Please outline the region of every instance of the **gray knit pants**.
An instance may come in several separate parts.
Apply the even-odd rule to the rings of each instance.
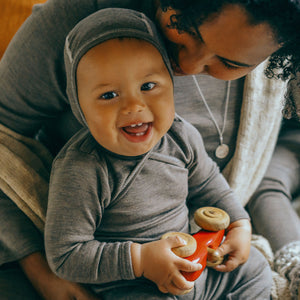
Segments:
[[[199,299],[207,299],[216,300],[220,299],[253,300],[251,299],[260,300],[270,299],[271,276],[271,272],[268,264],[262,255],[254,248],[252,248],[250,257],[248,261],[234,271],[229,273],[219,273],[210,269],[203,272],[201,277],[196,281],[194,291],[184,296],[176,297],[170,295],[166,295],[159,292],[155,285],[150,283],[145,285],[120,288],[103,293],[99,298],[105,300],[141,300],[139,299],[147,300],[149,299],[158,300],[162,299],[167,300],[178,299],[182,300]],[[0,267],[0,289],[1,291],[0,300],[36,300],[40,299],[20,269],[16,267],[6,268]]]
[[[274,252],[276,252],[284,246],[295,241],[300,241],[300,219],[291,205],[292,197],[300,193],[300,162],[299,145],[293,152],[293,148],[288,149],[286,145],[279,144],[276,149],[269,167],[265,176],[259,187],[247,206],[253,225],[255,232],[264,236],[268,239]]]
[[[141,299],[146,300],[205,300],[220,300],[224,299],[233,300],[263,300],[270,299],[270,290],[272,278],[271,271],[268,264],[259,251],[252,247],[249,259],[246,263],[230,273],[220,273],[210,269],[205,270],[195,283],[195,287],[193,291],[183,296],[174,296],[167,294],[160,293],[154,284],[151,283],[143,285],[118,288],[102,293],[100,297],[104,300],[137,300]]]

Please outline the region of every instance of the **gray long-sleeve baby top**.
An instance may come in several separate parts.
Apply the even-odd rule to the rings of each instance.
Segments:
[[[70,140],[57,157],[54,163],[51,178],[45,236],[47,258],[52,269],[60,276],[72,281],[94,284],[115,286],[116,282],[135,279],[131,264],[130,247],[132,242],[144,243],[159,239],[161,235],[169,231],[189,232],[189,208],[194,209],[204,206],[215,206],[226,210],[229,214],[232,222],[248,216],[214,163],[206,154],[200,133],[191,125],[176,115],[172,128],[151,151],[140,157],[123,157],[109,152],[98,145],[87,129],[83,129]]]

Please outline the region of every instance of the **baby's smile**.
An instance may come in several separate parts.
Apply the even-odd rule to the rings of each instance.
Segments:
[[[132,142],[142,142],[146,140],[148,138],[152,128],[152,123],[147,123],[137,122],[139,123],[134,123],[132,124],[121,128],[121,131],[128,140]]]

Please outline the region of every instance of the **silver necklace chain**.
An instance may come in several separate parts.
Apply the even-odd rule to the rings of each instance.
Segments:
[[[195,75],[192,75],[194,81],[197,88],[199,94],[216,128],[218,132],[220,145],[216,151],[216,156],[219,158],[225,158],[228,154],[229,150],[228,146],[223,143],[223,135],[225,130],[227,118],[228,108],[228,106],[230,94],[231,81],[227,81],[227,88],[225,104],[224,116],[224,120],[222,130],[220,128],[205,98],[198,82]],[[222,154],[218,154],[218,150],[220,150],[220,146],[223,147],[222,152]]]

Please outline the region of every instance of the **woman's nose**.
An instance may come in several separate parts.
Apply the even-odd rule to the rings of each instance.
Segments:
[[[131,95],[131,96],[126,97],[126,99],[124,99],[124,101],[122,109],[122,113],[127,114],[142,112],[145,109],[146,105],[142,99],[141,98],[141,97]]]
[[[179,62],[181,69],[187,74],[197,74],[206,72],[207,67],[211,65],[214,61],[215,56],[212,52],[208,51],[205,49],[198,49],[200,50],[191,54],[186,53],[186,55],[183,54]]]

